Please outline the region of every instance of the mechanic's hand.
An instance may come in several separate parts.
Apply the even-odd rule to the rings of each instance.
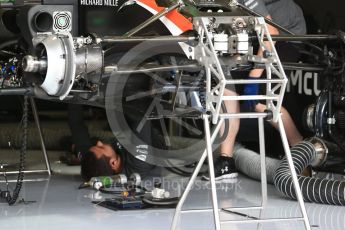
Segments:
[[[251,96],[258,95],[259,91],[259,84],[257,83],[253,83],[249,84],[246,84],[244,87],[243,94],[247,96]],[[244,106],[246,110],[253,111],[255,110],[255,107],[258,102],[255,100],[247,100],[245,101],[244,102]],[[246,79],[254,79],[256,78],[249,77]]]

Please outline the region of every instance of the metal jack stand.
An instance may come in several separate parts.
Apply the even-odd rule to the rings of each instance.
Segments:
[[[259,218],[257,219],[239,220],[221,221],[218,212],[229,213],[229,211],[242,210],[259,210],[264,211],[267,204],[267,189],[266,170],[261,170],[261,180],[262,200],[261,206],[235,208],[219,208],[218,203],[213,163],[209,164],[209,169],[212,197],[212,203],[213,207],[212,209],[190,210],[182,210],[183,205],[193,186],[199,172],[207,156],[209,162],[213,162],[212,144],[214,141],[225,119],[240,118],[256,118],[259,122],[259,127],[261,164],[261,168],[264,169],[266,165],[265,162],[265,151],[264,128],[264,119],[270,114],[264,113],[234,115],[221,115],[220,120],[214,132],[210,135],[210,129],[209,116],[205,114],[203,118],[205,127],[206,149],[202,155],[177,206],[175,212],[171,229],[176,230],[182,213],[192,213],[209,212],[213,211],[215,227],[216,230],[221,230],[221,224],[234,223],[242,224],[243,223],[262,223],[286,221],[303,221],[306,229],[311,230],[302,195],[293,163],[290,150],[281,118],[279,116],[279,129],[283,143],[286,155],[292,175],[296,193],[302,214],[302,218],[285,218],[263,219]]]
[[[47,153],[45,145],[44,137],[43,136],[39,118],[35,101],[33,97],[30,97],[30,103],[31,105],[34,118],[38,131],[39,134],[41,147],[45,161],[46,169],[38,170],[31,170],[23,171],[23,173],[38,173],[47,172],[50,177],[51,175],[51,168],[49,159]],[[13,174],[17,174],[20,172],[16,171],[9,171],[11,172],[6,172],[7,175]]]
[[[194,18],[194,25],[200,35],[199,43],[194,52],[200,57],[198,61],[204,65],[206,70],[206,110],[210,111],[210,115],[203,115],[205,134],[206,148],[200,159],[180,200],[176,208],[171,228],[172,230],[176,230],[182,213],[196,213],[213,211],[215,230],[221,230],[221,224],[230,223],[254,223],[258,224],[271,222],[290,221],[303,221],[306,230],[311,229],[297,177],[281,116],[280,111],[284,94],[286,89],[287,79],[263,18],[256,18],[255,27],[258,37],[259,43],[263,51],[271,52],[269,57],[263,58],[252,55],[248,55],[248,60],[259,63],[263,63],[266,67],[267,79],[243,80],[227,80],[225,77],[214,47],[210,29],[214,25],[218,23],[229,23],[229,18],[213,17],[211,22],[209,18],[199,17],[201,18]],[[258,119],[259,123],[259,137],[261,160],[261,178],[262,202],[261,206],[254,207],[232,208],[224,208],[220,209],[218,205],[212,151],[212,145],[225,119],[241,119],[246,118]],[[265,154],[264,123],[266,117],[279,124],[279,130],[286,155],[289,165],[302,216],[297,218],[284,218],[262,219],[262,213],[265,209],[267,202],[267,188]],[[182,210],[182,207],[189,193],[206,158],[208,158],[213,208],[197,210]],[[236,113],[220,114],[220,106],[223,101],[241,101],[244,100],[266,100],[268,112],[260,113]],[[225,86],[228,84],[247,84],[252,83],[266,84],[266,95],[244,96],[224,96]],[[219,213],[231,213],[232,210],[261,210],[260,218],[240,220],[221,221]],[[211,76],[218,78],[218,85],[214,87],[211,84]],[[215,130],[211,135],[210,130],[210,117],[216,126]],[[266,34],[271,48],[268,48],[263,39]],[[279,79],[272,79],[272,71]],[[272,65],[276,63],[277,68]]]
[[[43,172],[47,172],[50,177],[51,173],[51,168],[49,159],[47,153],[45,145],[44,137],[43,136],[41,127],[39,118],[35,101],[33,97],[30,97],[30,101],[32,108],[33,114],[37,128],[39,133],[40,139],[41,148],[45,159],[46,169],[47,170],[40,170]],[[35,171],[38,172],[39,172],[39,170]]]

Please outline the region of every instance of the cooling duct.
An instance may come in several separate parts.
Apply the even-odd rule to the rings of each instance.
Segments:
[[[302,176],[298,176],[298,180],[301,187],[302,194],[305,201],[318,203],[345,206],[345,182],[333,180],[313,178]],[[326,160],[328,152],[324,143],[319,139],[314,138],[310,141],[304,141],[292,148],[291,151],[293,162],[297,174],[300,175],[305,168],[310,165],[320,165]],[[285,158],[281,161],[269,158],[267,158],[266,163],[267,181],[270,183],[274,183],[275,187],[284,195],[292,199],[297,199],[287,159]],[[234,157],[239,171],[252,178],[259,180],[261,175],[260,160],[260,156],[252,151],[241,148],[235,151]]]

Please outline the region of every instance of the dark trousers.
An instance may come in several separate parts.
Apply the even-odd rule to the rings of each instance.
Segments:
[[[83,114],[83,105],[73,104],[69,104],[68,107],[68,124],[69,124],[72,136],[72,141],[74,145],[75,143],[75,153],[81,152],[84,153],[92,146],[92,143],[89,134],[87,126],[85,124]]]

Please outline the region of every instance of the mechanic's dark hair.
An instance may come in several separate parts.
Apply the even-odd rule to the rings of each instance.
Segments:
[[[82,157],[81,162],[81,174],[83,178],[85,181],[89,181],[92,177],[113,175],[115,173],[114,172],[111,168],[108,162],[109,162],[110,158],[104,157],[104,156],[99,159],[97,159],[95,155],[91,152],[88,152]]]

